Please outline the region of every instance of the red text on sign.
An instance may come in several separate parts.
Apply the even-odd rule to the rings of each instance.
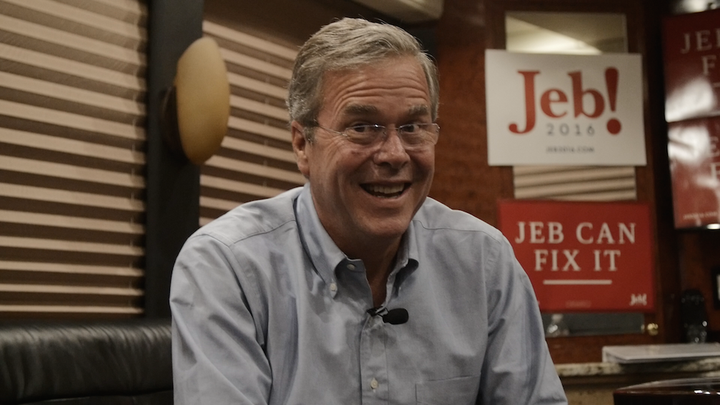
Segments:
[[[605,109],[605,98],[599,90],[590,88],[583,88],[581,71],[567,73],[571,80],[573,113],[576,118],[583,115],[593,119],[601,116]],[[533,130],[537,122],[535,78],[541,71],[517,71],[523,77],[525,98],[525,128],[521,130],[517,123],[509,124],[509,130],[516,134],[527,134]],[[567,106],[568,96],[562,89],[552,88],[541,93],[539,103],[540,109],[548,118],[560,118],[566,116],[568,112]],[[619,70],[615,68],[606,68],[605,73],[605,80],[608,97],[607,101],[611,111],[616,112]],[[608,132],[615,135],[621,131],[621,122],[614,118],[607,122]],[[592,109],[584,104],[588,96],[593,100]]]

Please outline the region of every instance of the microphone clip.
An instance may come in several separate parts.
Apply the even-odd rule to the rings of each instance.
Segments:
[[[406,323],[409,319],[409,315],[407,310],[403,308],[397,308],[390,310],[383,306],[367,310],[367,313],[373,316],[381,316],[384,323],[388,323],[392,325],[398,325]]]
[[[372,308],[368,309],[366,312],[372,316],[382,316],[386,315],[389,311],[386,307],[382,306],[378,306],[380,307]]]

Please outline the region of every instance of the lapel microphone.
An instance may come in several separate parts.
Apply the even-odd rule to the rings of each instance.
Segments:
[[[403,308],[397,308],[389,310],[383,306],[367,310],[367,313],[373,316],[381,316],[383,322],[388,323],[392,325],[398,325],[406,323],[409,319],[409,315],[407,310]]]

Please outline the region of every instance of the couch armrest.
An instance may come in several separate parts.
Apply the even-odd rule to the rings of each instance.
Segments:
[[[0,324],[0,403],[19,403],[49,399],[104,395],[134,395],[172,389],[171,331],[169,319],[135,319],[123,321],[103,322],[31,322]]]

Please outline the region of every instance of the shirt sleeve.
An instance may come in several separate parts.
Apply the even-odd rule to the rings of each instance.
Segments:
[[[488,340],[482,374],[480,391],[480,403],[497,405],[534,404],[567,404],[567,400],[546,344],[540,313],[534,291],[528,277],[515,257],[509,244],[503,237],[502,242],[490,256],[485,264],[489,274],[486,287],[488,291]]]
[[[180,252],[173,271],[170,296],[170,304],[172,315],[172,343],[174,394],[174,404],[179,405],[223,404],[254,405],[267,404],[272,381],[270,365],[263,350],[262,329],[255,321],[249,303],[257,292],[243,276],[235,257],[227,246],[216,239],[206,235],[190,237]]]

